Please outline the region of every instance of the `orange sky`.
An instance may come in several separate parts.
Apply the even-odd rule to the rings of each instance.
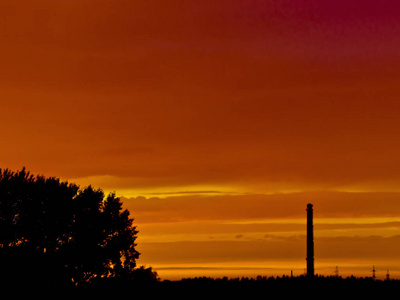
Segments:
[[[290,273],[291,268],[301,275],[305,266],[305,209],[308,202],[315,204],[316,272],[332,275],[337,265],[341,273],[370,274],[373,264],[383,278],[389,268],[393,277],[400,276],[399,241],[400,211],[400,146],[399,89],[400,5],[394,1],[318,0],[269,1],[243,0],[160,1],[114,0],[17,1],[0,0],[0,86],[1,116],[0,167],[17,170],[25,166],[30,172],[60,177],[84,185],[90,184],[121,195],[136,220],[139,232],[138,247],[142,254],[139,263],[153,266],[165,278],[197,275]]]

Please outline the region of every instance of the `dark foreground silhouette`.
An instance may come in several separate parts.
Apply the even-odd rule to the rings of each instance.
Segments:
[[[147,298],[151,298],[169,295],[179,299],[206,298],[234,299],[271,298],[306,297],[310,299],[324,298],[332,296],[357,299],[374,295],[382,296],[400,292],[400,281],[396,280],[381,281],[370,278],[348,278],[315,276],[311,278],[301,277],[276,277],[238,278],[234,279],[190,278],[177,281],[159,280],[157,273],[150,268],[137,267],[136,261],[139,256],[135,242],[138,233],[129,212],[122,209],[122,203],[113,193],[106,197],[101,189],[94,189],[90,186],[82,189],[78,186],[58,179],[32,175],[24,169],[17,172],[0,169],[0,289],[4,294],[11,292],[12,297],[17,296],[50,295],[52,299],[70,294],[97,296],[133,296],[143,295]]]
[[[149,268],[137,268],[136,261],[139,255],[135,248],[135,241],[138,233],[128,210],[123,210],[121,200],[112,193],[106,197],[101,189],[94,189],[90,186],[82,189],[78,186],[58,179],[32,175],[23,168],[21,171],[0,170],[0,289],[26,289],[56,289],[65,290],[94,284],[100,280],[139,281],[137,282],[157,280],[157,274]]]
[[[380,298],[386,295],[397,295],[400,291],[400,281],[396,280],[381,281],[370,278],[362,278],[350,277],[346,278],[336,277],[326,277],[318,275],[311,279],[303,276],[297,277],[259,277],[255,279],[249,278],[238,278],[234,279],[220,278],[215,279],[205,277],[184,279],[177,281],[162,281],[144,282],[140,284],[134,283],[117,281],[101,282],[76,290],[77,293],[85,293],[105,295],[108,293],[115,295],[115,293],[126,294],[130,293],[144,295],[149,298],[167,296],[171,296],[175,299],[259,299],[263,298],[270,299],[304,299],[331,299],[336,296],[339,299],[370,299],[372,295]]]
[[[367,299],[397,296],[400,291],[400,281],[396,280],[385,281],[375,280],[371,278],[343,278],[316,276],[312,279],[300,276],[292,278],[286,277],[273,277],[258,279],[241,278],[233,279],[215,279],[207,277],[183,279],[178,281],[158,280],[136,280],[121,278],[104,278],[95,280],[90,283],[74,287],[45,287],[41,285],[20,285],[11,290],[19,295],[38,295],[54,297],[64,296],[93,297],[104,299],[111,297],[115,299],[125,297],[153,299],[167,297],[175,299],[282,299],[334,299]]]

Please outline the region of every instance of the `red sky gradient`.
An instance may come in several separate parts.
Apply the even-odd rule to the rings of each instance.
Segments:
[[[371,275],[372,264],[383,278],[389,268],[392,277],[400,277],[399,241],[400,211],[400,117],[399,87],[400,71],[400,4],[395,1],[316,0],[268,1],[244,0],[194,1],[172,0],[164,1],[108,0],[22,1],[0,0],[0,88],[1,114],[0,167],[17,170],[25,166],[30,172],[60,177],[84,185],[90,184],[121,195],[135,219],[139,231],[138,248],[142,253],[139,263],[153,266],[163,278],[200,275],[224,275],[289,273],[302,274],[305,264],[305,209],[308,202],[315,204],[316,272],[332,275],[337,265],[341,274]]]

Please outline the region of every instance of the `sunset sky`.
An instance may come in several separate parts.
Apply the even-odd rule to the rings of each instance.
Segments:
[[[153,266],[162,279],[202,276],[242,276],[303,274],[306,263],[306,205],[313,202],[315,221],[315,269],[318,274],[333,275],[337,265],[340,275],[371,276],[374,264],[378,278],[384,278],[388,269],[392,278],[400,277],[400,2],[391,0],[108,0],[0,0],[0,134],[0,167],[19,171],[24,165],[31,173],[58,177],[85,186],[90,184],[107,192],[115,191],[130,211],[138,230],[139,265]]]

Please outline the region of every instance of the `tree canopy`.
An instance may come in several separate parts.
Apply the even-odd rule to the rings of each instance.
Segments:
[[[2,282],[25,281],[33,281],[49,284],[57,283],[70,284],[75,286],[102,278],[133,278],[138,272],[136,261],[139,257],[135,242],[138,233],[128,210],[123,210],[121,200],[113,193],[105,197],[104,192],[100,189],[95,189],[91,186],[81,188],[75,184],[52,177],[47,178],[41,175],[34,176],[24,169],[14,172],[8,169],[0,170],[0,259]]]

